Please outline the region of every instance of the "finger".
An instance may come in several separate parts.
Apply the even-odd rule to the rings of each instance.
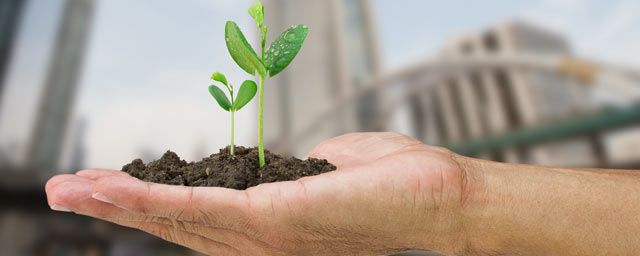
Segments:
[[[83,177],[72,175],[67,175],[53,179],[57,185],[52,187],[48,196],[52,204],[63,206],[75,213],[90,216],[119,224],[124,223],[139,223],[133,228],[138,228],[144,225],[143,222],[150,222],[171,227],[186,232],[199,235],[204,237],[240,248],[251,248],[252,251],[261,252],[259,249],[267,246],[241,232],[219,228],[214,228],[192,223],[179,221],[161,217],[147,216],[133,213],[108,203],[93,199],[91,196],[93,181]]]
[[[164,240],[184,246],[209,255],[243,255],[239,250],[219,241],[211,240],[199,235],[177,229],[171,226],[153,222],[142,222],[118,220],[108,220],[119,225],[138,229],[158,237]]]
[[[48,193],[51,189],[59,184],[69,180],[72,179],[76,175],[68,174],[63,174],[61,175],[57,175],[49,179],[45,185],[45,191],[48,195]]]
[[[199,223],[215,226],[242,229],[248,228],[249,218],[248,200],[244,191],[215,187],[190,187],[150,183],[144,182],[132,177],[106,176],[95,181],[93,185],[92,197],[105,202],[110,203],[138,214],[149,215]]]
[[[102,219],[118,219],[136,221],[148,221],[153,220],[147,216],[132,213],[114,205],[92,198],[92,193],[93,181],[84,177],[73,175],[60,175],[51,179],[51,185],[47,193],[47,198],[51,206],[55,205],[62,208],[75,213]]]
[[[136,220],[142,219],[140,216],[135,216],[126,211],[111,204],[96,200],[91,197],[92,193],[93,181],[84,177],[73,175],[60,175],[51,179],[47,184],[47,197],[49,204],[53,209],[55,205],[58,210],[62,209],[64,210],[99,218],[115,217]]]
[[[271,255],[283,251],[265,242],[255,238],[245,233],[230,229],[222,228],[210,227],[200,224],[185,221],[181,221],[160,217],[156,217],[151,220],[153,222],[175,228],[175,229],[204,237],[213,241],[218,241],[234,248],[242,248],[242,251],[249,255]],[[106,219],[110,222],[115,220]]]
[[[92,180],[96,180],[102,177],[115,175],[118,176],[131,176],[127,173],[122,171],[118,171],[106,169],[86,169],[88,170],[83,170],[76,172],[76,175],[79,176]]]
[[[340,136],[330,139],[318,145],[309,153],[308,157],[325,159],[340,168],[345,168],[368,163],[386,156],[392,154],[414,149],[425,145],[421,142],[403,134],[391,132],[377,132],[373,133],[353,133]]]

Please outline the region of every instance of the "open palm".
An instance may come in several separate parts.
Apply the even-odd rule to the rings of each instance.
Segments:
[[[46,186],[49,203],[54,209],[71,211],[142,230],[167,240],[208,254],[225,255],[296,255],[381,254],[416,249],[437,249],[444,252],[455,250],[464,243],[463,238],[451,236],[464,227],[464,217],[451,218],[464,204],[468,184],[464,169],[459,167],[458,156],[444,149],[427,146],[412,138],[396,133],[355,133],[337,137],[319,144],[308,156],[326,159],[338,167],[336,171],[292,181],[263,184],[244,190],[237,190],[213,187],[189,187],[146,183],[119,171],[96,169],[81,171],[74,175],[61,175],[51,178]]]

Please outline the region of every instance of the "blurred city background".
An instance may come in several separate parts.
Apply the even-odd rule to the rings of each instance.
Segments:
[[[290,25],[307,24],[311,31],[299,55],[282,74],[265,82],[265,137],[267,149],[303,158],[317,143],[343,133],[359,131],[399,131],[430,144],[444,146],[462,154],[496,161],[560,166],[640,169],[640,1],[631,0],[543,0],[441,1],[341,0],[313,1],[263,0],[269,42]],[[192,162],[227,146],[229,121],[206,90],[212,72],[221,71],[234,84],[252,78],[238,68],[229,55],[224,40],[224,21],[235,20],[255,47],[259,35],[247,11],[253,0],[0,0],[0,194],[0,255],[194,255],[198,254],[136,231],[73,214],[55,213],[48,208],[43,187],[49,176],[95,167],[116,169],[136,158],[151,161],[170,149]],[[252,146],[257,144],[257,100],[236,115],[236,144]]]

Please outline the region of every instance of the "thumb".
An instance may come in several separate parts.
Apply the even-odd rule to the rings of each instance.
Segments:
[[[309,153],[308,157],[325,159],[340,168],[350,167],[351,166],[365,164],[385,156],[405,150],[409,150],[416,146],[425,146],[421,142],[403,134],[392,132],[370,132],[366,133],[352,133],[343,135],[330,139],[319,144]]]

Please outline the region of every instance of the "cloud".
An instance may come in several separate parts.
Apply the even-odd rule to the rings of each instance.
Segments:
[[[558,31],[568,31],[575,27],[575,24],[586,21],[584,19],[593,2],[588,0],[541,0],[524,7],[517,15],[521,18],[530,22]]]
[[[584,37],[580,42],[579,49],[581,53],[587,54],[609,62],[613,62],[625,65],[640,66],[640,36],[640,16],[637,15],[640,13],[640,2],[632,0],[619,2],[604,13],[601,19],[601,22],[597,24],[588,36]]]
[[[638,66],[640,62],[640,50],[637,46],[640,41],[640,18],[640,2],[633,0],[611,1],[597,1],[589,0],[585,1],[573,0],[542,0],[525,7],[520,13],[525,20],[551,29],[563,34],[575,50],[577,54],[582,56],[620,64]]]
[[[623,1],[618,3],[605,14],[600,24],[591,31],[593,31],[591,39],[584,43],[584,49],[590,49],[605,46],[612,42],[614,43],[628,31],[634,26],[638,26],[638,13],[640,13],[640,2],[633,0],[631,1]]]
[[[229,9],[244,8],[242,7],[247,8],[251,5],[251,1],[245,0],[195,0],[194,3],[201,6],[208,8],[216,9],[223,8]]]

